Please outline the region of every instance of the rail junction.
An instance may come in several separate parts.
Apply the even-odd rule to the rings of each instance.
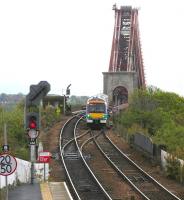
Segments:
[[[100,200],[111,199],[109,195],[98,181],[92,172],[85,164],[84,160],[85,160],[80,150],[79,146],[77,142],[78,139],[84,135],[78,137],[76,135],[76,131],[79,121],[78,117],[74,117],[67,122],[66,123],[61,132],[61,138],[60,142],[61,142],[60,146],[61,156],[63,163],[65,169],[71,186],[73,195],[77,199],[98,199]],[[85,135],[86,133],[83,134]]]
[[[154,200],[162,199],[163,200],[179,200],[179,198],[168,190],[148,174],[123,153],[118,147],[116,147],[104,131],[92,131],[87,129],[83,120],[82,117],[75,116],[68,120],[61,131],[60,140],[60,151],[62,160],[67,176],[68,182],[70,186],[74,199],[122,199],[125,197],[128,198]],[[100,175],[93,166],[92,161],[97,163],[100,162],[94,154],[97,150],[103,157],[103,162],[106,162],[113,171],[113,176],[119,179],[122,183],[127,188],[129,194],[125,191],[121,193],[121,198],[116,193],[112,186],[105,182],[100,176]]]

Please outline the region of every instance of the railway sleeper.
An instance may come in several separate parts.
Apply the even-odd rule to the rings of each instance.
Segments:
[[[141,176],[131,176],[129,175],[128,177],[130,181],[135,182],[146,182],[147,180],[145,177]]]
[[[80,185],[79,187],[78,185],[78,190],[82,192],[87,192],[91,191],[92,192],[96,192],[96,194],[99,190],[93,186],[91,185]]]
[[[79,187],[77,187],[79,191],[85,192],[90,191],[94,192],[98,192],[98,188],[92,184],[90,184],[88,179],[80,181],[79,180],[78,186]]]
[[[84,159],[86,160],[90,160],[92,156],[90,155],[92,154],[83,154]]]
[[[66,153],[65,155],[64,153],[64,158],[68,159],[69,160],[76,160],[80,158],[80,155],[77,153]]]

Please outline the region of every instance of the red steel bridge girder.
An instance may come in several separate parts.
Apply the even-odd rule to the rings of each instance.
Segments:
[[[141,45],[139,32],[138,15],[138,9],[134,9],[133,10],[131,6],[124,6],[119,9],[118,10],[115,6],[114,8],[115,12],[115,19],[114,32],[113,36],[111,53],[109,67],[109,72],[127,71],[128,72],[136,71],[138,75],[138,88],[145,87],[145,79],[143,62],[141,49]]]

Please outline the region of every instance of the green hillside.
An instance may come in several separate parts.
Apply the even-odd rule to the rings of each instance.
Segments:
[[[150,87],[145,90],[141,90],[135,91],[130,100],[129,108],[121,113],[116,119],[116,123],[121,127],[122,131],[132,134],[136,132],[140,132],[151,137],[156,144],[164,145],[168,151],[173,153],[180,158],[184,159],[184,98],[174,93],[166,92],[160,90],[156,88]]]

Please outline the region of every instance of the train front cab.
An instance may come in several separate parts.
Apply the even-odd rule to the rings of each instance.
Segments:
[[[107,106],[105,102],[101,103],[91,103],[87,104],[86,109],[86,118],[87,126],[92,129],[100,129],[105,127],[108,119]]]

